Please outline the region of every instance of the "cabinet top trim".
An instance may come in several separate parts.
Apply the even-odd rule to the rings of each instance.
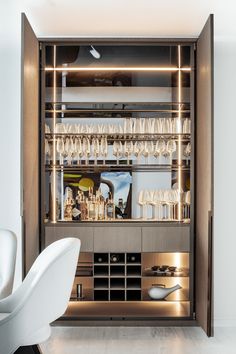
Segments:
[[[172,45],[183,44],[192,44],[197,43],[198,37],[186,38],[167,38],[161,37],[163,38],[153,37],[39,37],[38,39],[40,43],[51,44],[70,45],[77,44],[75,45],[81,44],[86,45],[86,44],[90,45],[94,43],[104,45],[113,45],[117,44],[121,45],[123,44],[138,45],[143,44],[148,45],[159,45],[157,44],[165,45],[169,45],[174,44]]]

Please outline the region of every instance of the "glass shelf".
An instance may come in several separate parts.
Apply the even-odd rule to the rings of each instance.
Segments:
[[[52,141],[56,138],[61,137],[87,137],[91,139],[93,138],[97,138],[106,137],[108,141],[155,141],[158,139],[167,139],[178,140],[181,136],[181,142],[183,142],[190,141],[191,137],[191,134],[187,133],[171,133],[149,134],[112,134],[96,133],[98,134],[92,133],[46,133],[45,136],[46,137],[48,141]]]
[[[161,165],[155,164],[151,165],[123,165],[125,164],[103,165],[102,163],[95,165],[92,164],[88,165],[85,164],[81,165],[70,165],[72,166],[64,165],[45,165],[46,171],[50,171],[55,170],[55,171],[74,172],[82,171],[87,173],[105,171],[105,172],[114,171],[126,171],[139,172],[143,171],[150,172],[168,172],[181,170],[182,171],[190,171],[190,166],[167,165]]]

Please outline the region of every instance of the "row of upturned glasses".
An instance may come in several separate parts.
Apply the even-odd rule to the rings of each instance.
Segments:
[[[181,134],[191,134],[191,122],[189,118],[180,119],[176,118],[126,118],[123,120],[123,124],[84,124],[80,123],[76,124],[64,123],[57,123],[55,126],[55,134],[92,134],[97,135],[108,134],[112,135],[133,134],[131,135],[140,134]],[[51,131],[49,125],[45,125],[45,133],[50,135]]]
[[[184,219],[190,219],[190,204],[191,202],[190,191],[182,192],[176,189],[161,189],[157,190],[140,190],[138,198],[138,204],[140,205],[141,211],[140,216],[142,220],[147,220],[148,216],[148,208],[152,208],[152,220],[176,220],[178,212],[177,209],[177,205],[181,204],[182,208],[182,212],[181,214]]]

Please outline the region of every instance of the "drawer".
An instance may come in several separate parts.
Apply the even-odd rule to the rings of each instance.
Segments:
[[[91,227],[70,226],[64,227],[65,226],[60,227],[60,226],[53,227],[49,226],[51,227],[45,227],[45,246],[47,246],[53,242],[60,239],[68,237],[72,237],[79,238],[81,241],[81,252],[93,252],[93,228]]]
[[[168,226],[166,227],[142,227],[142,251],[145,252],[190,252],[190,227],[172,227]]]
[[[141,227],[95,227],[94,230],[94,252],[141,252]]]

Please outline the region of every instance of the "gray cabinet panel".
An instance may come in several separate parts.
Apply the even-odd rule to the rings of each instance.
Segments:
[[[98,227],[94,229],[94,251],[97,252],[141,252],[141,227]]]
[[[190,227],[166,227],[142,227],[142,251],[145,252],[190,252]]]
[[[45,228],[45,246],[47,246],[53,242],[60,239],[68,237],[72,237],[79,238],[81,241],[81,252],[93,252],[93,228],[91,227],[72,227],[74,226],[68,227],[51,227],[51,226]]]

